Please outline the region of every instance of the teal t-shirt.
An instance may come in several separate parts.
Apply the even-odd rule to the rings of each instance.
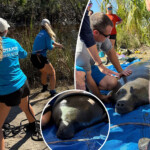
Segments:
[[[54,41],[52,40],[46,30],[42,29],[38,34],[35,39],[34,41],[32,54],[34,54],[38,53],[44,56],[45,58],[47,54],[47,50],[52,50],[53,48]]]
[[[3,58],[0,62],[0,95],[6,95],[14,92],[20,89],[24,84],[27,79],[27,78],[23,72],[20,68],[20,66],[19,59],[24,58],[27,56],[27,53],[20,45],[16,40],[6,37],[2,37],[3,56]]]

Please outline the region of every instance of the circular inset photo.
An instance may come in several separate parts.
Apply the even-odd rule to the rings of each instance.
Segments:
[[[72,150],[76,149],[91,150],[96,150],[101,149],[101,148],[104,144],[106,141],[109,134],[110,125],[110,121],[108,113],[105,107],[101,101],[95,96],[85,91],[77,90],[69,90],[64,92],[57,95],[48,102],[45,107],[42,114],[40,122],[41,130],[43,138],[47,146],[51,149],[59,149]]]

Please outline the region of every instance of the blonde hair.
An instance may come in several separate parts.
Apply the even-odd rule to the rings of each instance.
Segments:
[[[52,39],[53,40],[55,41],[56,37],[56,35],[48,23],[45,23],[43,27],[44,27],[47,32]]]
[[[2,38],[0,36],[0,60],[2,60],[3,56],[3,51],[2,42]]]

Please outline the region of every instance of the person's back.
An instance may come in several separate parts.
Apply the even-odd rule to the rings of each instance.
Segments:
[[[13,92],[20,88],[25,82],[27,78],[26,77],[20,68],[19,59],[20,58],[24,58],[27,56],[27,52],[23,49],[17,41],[13,39],[5,37],[2,37],[3,56],[3,58],[0,62],[0,95],[5,95]]]
[[[21,108],[21,109],[25,114],[29,123],[30,124],[26,125],[34,131],[37,131],[36,127],[36,123],[35,121],[36,119],[34,115],[34,112],[31,105],[29,103],[28,99],[30,92],[29,86],[28,83],[27,78],[20,68],[19,58],[25,58],[27,55],[27,53],[20,45],[16,40],[6,37],[8,32],[8,29],[10,26],[6,20],[2,18],[0,18],[0,150],[4,150],[5,149],[5,145],[3,133],[2,128],[5,121],[10,111],[11,107],[18,106]]]
[[[45,58],[46,56],[46,52],[48,49],[51,50],[53,49],[53,44],[54,42],[50,37],[46,30],[42,29],[37,35],[34,41],[33,48],[33,52],[31,53],[35,54],[38,53],[44,56]]]

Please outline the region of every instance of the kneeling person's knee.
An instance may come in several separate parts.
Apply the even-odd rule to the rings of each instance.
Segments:
[[[110,79],[108,86],[108,90],[110,90],[114,89],[117,85],[117,79],[115,77],[111,77],[111,81]]]
[[[116,87],[117,83],[117,79],[115,77],[107,76],[109,75],[105,76],[100,82],[99,85],[99,89],[102,90],[111,90]]]
[[[76,71],[76,88],[78,89],[85,90],[85,72],[80,71]]]

